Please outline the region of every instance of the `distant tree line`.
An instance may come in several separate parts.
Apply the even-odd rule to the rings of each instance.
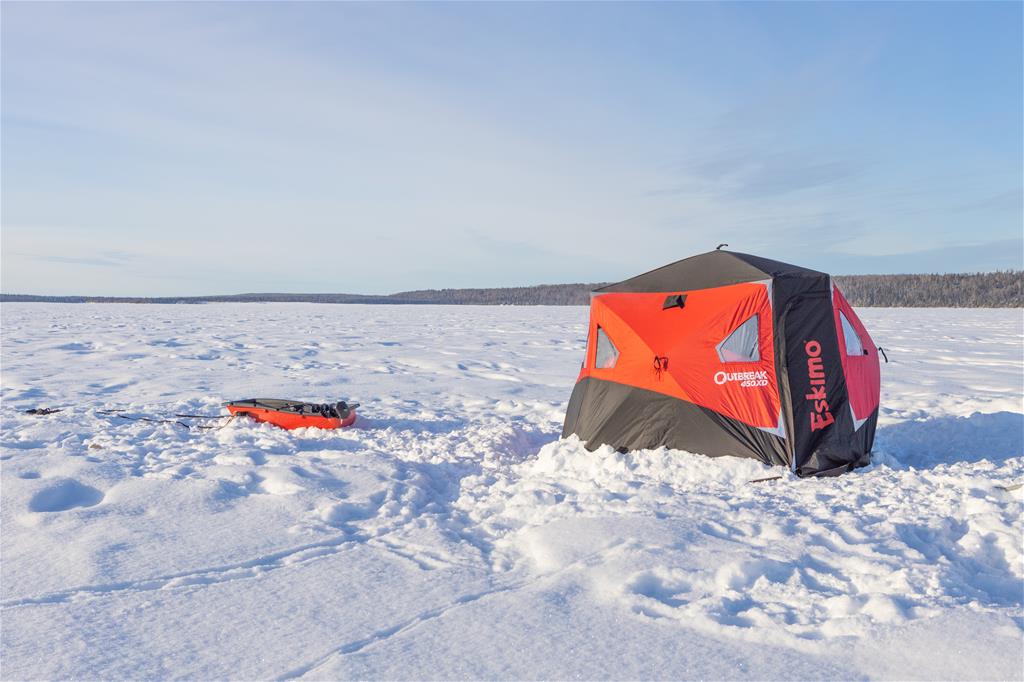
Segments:
[[[836,276],[835,281],[853,306],[873,307],[1024,307],[1024,290],[1022,286],[1024,271],[998,271],[989,273],[961,274],[921,274]]]
[[[523,287],[420,290],[397,293],[387,297],[397,302],[408,303],[498,305],[585,305],[589,303],[591,290],[603,286],[603,283],[577,283],[573,284],[541,285]]]
[[[386,295],[259,293],[217,296],[144,298],[133,297],[45,296],[10,294],[0,294],[0,302],[129,303],[190,304],[225,302],[279,302],[484,305],[585,305],[589,303],[591,291],[606,283],[576,283],[505,288],[437,289],[409,291]],[[870,275],[837,276],[835,280],[853,306],[868,307],[1024,307],[1024,271],[999,271],[990,273]]]
[[[136,303],[159,304],[191,304],[241,302],[248,303],[271,302],[353,303],[382,303],[392,302],[388,296],[361,295],[355,294],[303,294],[281,293],[248,293],[246,294],[202,296],[188,297],[118,297],[96,296],[52,296],[9,294],[0,294],[0,302],[48,302],[71,303]]]

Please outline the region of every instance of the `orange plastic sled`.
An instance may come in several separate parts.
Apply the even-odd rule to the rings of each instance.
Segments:
[[[311,427],[325,429],[336,429],[350,426],[357,420],[355,409],[359,404],[349,404],[344,401],[333,404],[316,404],[290,400],[272,399],[248,399],[226,403],[225,406],[232,415],[247,416],[259,422],[265,422],[288,430]]]

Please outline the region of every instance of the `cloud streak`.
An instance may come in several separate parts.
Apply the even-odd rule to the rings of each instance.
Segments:
[[[80,265],[104,267],[125,267],[137,263],[139,259],[138,255],[120,251],[105,251],[96,254],[76,256],[69,256],[53,254],[41,254],[21,253],[15,254],[38,261],[74,265]]]

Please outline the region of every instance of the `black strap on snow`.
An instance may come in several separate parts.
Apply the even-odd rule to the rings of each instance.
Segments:
[[[753,484],[767,482],[777,480],[784,478],[781,476],[773,476],[770,477],[755,479],[748,481],[749,484]]]
[[[62,408],[32,408],[24,411],[26,414],[41,415],[47,415],[60,412],[62,411]]]
[[[888,359],[883,348],[880,346],[878,346],[877,349],[882,355],[884,359],[886,364],[888,363]]]

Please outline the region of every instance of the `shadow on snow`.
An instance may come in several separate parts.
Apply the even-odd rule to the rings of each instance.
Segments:
[[[1024,414],[1003,411],[989,414],[976,413],[966,417],[939,417],[878,428],[874,450],[889,456],[905,467],[925,469],[958,462],[977,462],[987,460],[996,464],[1024,454]]]

